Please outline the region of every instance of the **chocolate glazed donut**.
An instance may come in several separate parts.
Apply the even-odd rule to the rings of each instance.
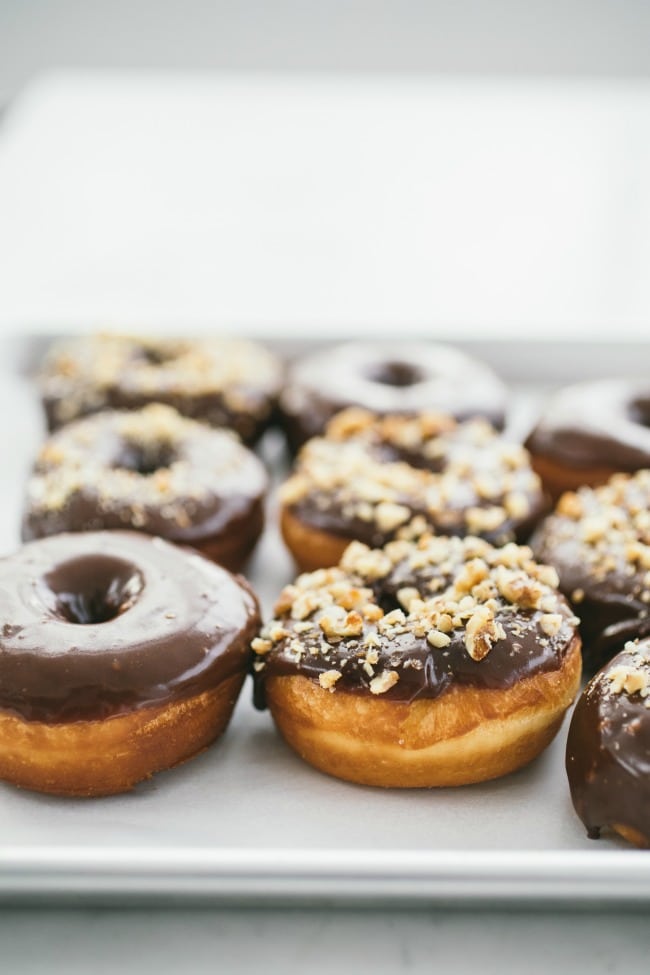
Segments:
[[[592,674],[622,649],[627,641],[650,636],[650,471],[642,470],[633,475],[616,474],[608,484],[595,488],[584,487],[575,492],[567,492],[561,498],[554,513],[545,520],[530,543],[537,558],[555,567],[558,573],[560,589],[572,603],[581,620],[584,665],[588,674]]]
[[[228,431],[216,430],[181,416],[170,407],[154,404],[134,412],[103,412],[72,423],[51,436],[41,448],[28,484],[23,525],[23,541],[63,532],[130,528],[192,546],[234,572],[240,569],[255,546],[264,525],[263,502],[268,479],[263,464]]]
[[[15,554],[0,561],[0,720],[0,777],[21,787],[62,795],[95,796],[128,790],[138,781],[193,756],[218,737],[228,723],[246,672],[247,648],[259,625],[258,603],[246,584],[201,556],[132,532],[102,532],[55,536],[28,544]]]
[[[649,847],[650,841],[650,640],[631,642],[590,681],[578,702],[571,721],[566,750],[566,765],[573,803],[591,838],[599,838],[602,829],[611,829],[638,847]]]
[[[508,773],[532,760],[551,741],[579,687],[581,663],[577,622],[564,598],[554,588],[557,578],[554,570],[533,563],[529,549],[512,544],[497,550],[481,539],[422,536],[417,544],[398,540],[377,551],[356,542],[348,547],[340,566],[303,575],[281,593],[275,617],[252,643],[258,708],[267,704],[284,739],[308,762],[329,774],[363,784],[397,787],[449,786],[481,781]]]
[[[506,400],[506,387],[487,366],[452,347],[431,343],[359,343],[341,345],[318,351],[299,360],[291,368],[287,382],[280,396],[280,409],[291,448],[294,452],[307,440],[322,433],[331,417],[345,407],[358,406],[381,415],[396,413],[414,414],[429,411],[443,412],[461,420],[476,416],[485,417],[498,429],[503,426]]]
[[[562,390],[551,399],[537,425],[529,436],[526,445],[532,456],[532,463],[552,497],[557,498],[566,490],[574,490],[583,485],[597,486],[606,482],[615,472],[631,472],[650,467],[650,384],[647,379],[633,380],[605,380],[576,384]]]
[[[350,540],[357,539],[377,548],[396,537],[412,537],[428,529],[444,535],[478,535],[496,544],[526,540],[547,508],[539,479],[530,466],[528,454],[519,444],[505,442],[485,420],[477,419],[461,423],[443,414],[425,413],[410,417],[399,415],[380,417],[358,408],[349,408],[330,420],[325,436],[312,439],[301,449],[293,473],[280,490],[282,534],[300,569],[309,570],[337,564]]]
[[[79,417],[107,409],[134,410],[154,402],[165,403],[184,415],[216,427],[232,428],[246,444],[255,442],[270,423],[281,383],[282,369],[275,357],[265,348],[247,341],[222,338],[189,338],[160,339],[112,334],[78,337],[53,344],[40,372],[39,381],[48,427],[53,430]]]

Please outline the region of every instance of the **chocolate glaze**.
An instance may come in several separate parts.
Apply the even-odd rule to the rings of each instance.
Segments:
[[[623,665],[643,671],[650,680],[650,642],[646,640],[633,649],[622,652],[590,681],[578,702],[571,721],[567,743],[566,766],[574,806],[592,838],[597,838],[603,828],[619,825],[633,830],[650,846],[650,711],[646,706],[647,698],[638,693],[615,692],[608,675]],[[640,653],[646,657],[646,663],[639,662]]]
[[[545,457],[572,469],[607,468],[613,471],[631,472],[650,466],[650,385],[647,379],[632,380],[606,380],[576,384],[561,390],[548,404],[541,419],[528,438],[526,446],[532,454]]]
[[[373,343],[347,343],[318,351],[296,362],[291,369],[288,381],[280,397],[280,407],[290,445],[294,451],[307,440],[322,433],[328,421],[335,413],[348,406],[361,406],[380,414],[399,413],[416,413],[429,410],[446,412],[458,419],[480,416],[487,418],[498,429],[504,424],[506,397],[505,386],[488,367],[454,348],[434,343]]]
[[[68,531],[133,528],[180,543],[197,544],[235,532],[238,537],[250,534],[250,549],[261,532],[263,500],[268,480],[263,464],[228,433],[184,420],[162,406],[152,406],[136,414],[106,412],[71,423],[47,439],[35,463],[33,475],[28,484],[23,523],[23,541]],[[170,440],[163,436],[136,442],[125,436],[125,430],[136,422],[147,431],[149,417],[153,425],[161,414],[163,421],[171,418],[174,437]]]
[[[221,681],[246,669],[247,648],[259,625],[259,611],[255,597],[244,581],[189,550],[183,551],[159,539],[152,539],[130,532],[103,532],[57,536],[30,543],[12,556],[0,560],[0,690],[0,707],[28,720],[52,723],[101,719],[151,705],[185,699],[217,686]]]
[[[246,443],[254,443],[270,423],[281,380],[281,368],[268,351],[254,344],[223,339],[163,340],[115,335],[97,335],[55,344],[47,359],[40,378],[43,405],[49,430],[54,430],[76,418],[104,410],[135,410],[153,402],[165,403],[184,415],[211,425],[235,430]],[[237,363],[231,375],[224,374],[221,366],[230,359]]]
[[[510,688],[523,679],[541,673],[559,669],[569,647],[570,640],[566,631],[561,642],[547,640],[539,626],[539,614],[523,614],[515,620],[506,612],[495,617],[504,627],[506,638],[498,643],[482,661],[475,661],[468,654],[461,634],[455,635],[450,645],[442,651],[432,648],[424,638],[417,638],[412,634],[395,635],[391,652],[380,652],[375,671],[399,669],[401,680],[381,695],[383,699],[408,702],[421,698],[436,699],[454,684],[495,689]],[[371,678],[363,669],[358,659],[359,639],[346,639],[335,645],[326,656],[308,653],[298,662],[287,652],[288,642],[267,658],[267,667],[262,677],[256,674],[254,701],[259,710],[265,708],[264,681],[270,677],[299,675],[317,680],[320,674],[332,669],[341,669],[341,678],[337,681],[336,691],[368,695]]]
[[[254,672],[254,702],[259,709],[265,708],[264,682],[270,677],[300,675],[316,680],[326,671],[337,670],[341,675],[336,684],[336,691],[368,695],[373,675],[386,670],[395,670],[400,674],[397,683],[381,695],[383,699],[408,702],[421,698],[437,698],[455,684],[496,689],[510,688],[523,679],[540,673],[558,670],[576,640],[576,621],[566,600],[554,593],[554,611],[563,618],[558,632],[551,637],[542,630],[540,609],[519,609],[500,597],[495,619],[503,626],[505,634],[480,661],[473,659],[466,648],[464,630],[451,631],[451,643],[443,649],[435,648],[423,637],[412,632],[396,633],[382,640],[371,674],[364,667],[366,652],[364,641],[369,634],[378,635],[377,624],[365,621],[361,635],[335,642],[326,641],[318,623],[325,613],[320,609],[308,617],[316,626],[305,634],[288,613],[280,622],[289,635],[278,642],[262,659],[264,666]],[[452,583],[455,573],[432,567],[413,572],[406,562],[402,562],[373,584],[373,599],[387,614],[400,606],[396,593],[407,587],[414,587],[424,600],[432,597],[432,580],[439,580],[438,591]],[[295,654],[292,645],[297,638],[305,652],[299,657]],[[368,585],[367,581],[352,577],[350,585]]]

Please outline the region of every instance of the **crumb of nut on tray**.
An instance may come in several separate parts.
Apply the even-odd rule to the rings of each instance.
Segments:
[[[396,540],[377,550],[355,541],[348,547],[339,566],[302,575],[279,596],[275,616],[252,643],[257,706],[267,704],[283,737],[305,760],[329,774],[364,784],[401,787],[452,785],[476,782],[506,774],[532,760],[551,741],[579,687],[581,663],[577,621],[563,596],[557,592],[555,570],[534,562],[529,548],[511,543],[499,549],[480,539],[424,535],[418,541]]]
[[[488,366],[454,347],[432,342],[346,342],[345,343],[310,352],[292,363],[280,397],[280,410],[291,448],[296,451],[307,439],[322,434],[332,415],[349,406],[358,406],[380,414],[442,411],[460,420],[481,415],[498,428],[503,427],[508,393],[504,384]]]
[[[573,604],[581,620],[584,659],[587,670],[592,673],[621,649],[628,640],[650,636],[650,471],[642,470],[633,475],[617,474],[605,485],[595,488],[581,488],[576,492],[568,492],[561,497],[554,513],[545,520],[532,540],[533,549],[539,559],[556,567],[561,589]]]
[[[234,429],[247,444],[256,441],[269,424],[282,380],[282,369],[278,360],[266,349],[252,342],[228,338],[164,339],[120,335],[108,333],[59,341],[51,348],[40,371],[39,382],[49,428],[55,429],[81,416],[106,409],[136,409],[152,402],[162,402],[172,406],[184,415],[210,424]]]
[[[396,537],[411,537],[428,528],[442,534],[479,535],[497,544],[526,539],[546,508],[538,476],[531,470],[527,453],[522,446],[506,441],[483,419],[458,422],[445,414],[427,413],[410,416],[396,415],[381,417],[359,408],[349,408],[330,421],[325,437],[314,438],[301,449],[294,471],[280,491],[282,535],[300,568],[308,570],[335,564],[352,538],[377,547]]]
[[[258,602],[246,583],[198,554],[141,534],[115,531],[57,535],[31,542],[13,555],[0,559],[0,655],[3,661],[0,688],[0,778],[23,788],[60,795],[99,796],[128,791],[139,781],[190,758],[211,744],[226,728],[246,674],[249,643],[259,628]]]
[[[556,499],[564,492],[585,485],[593,487],[605,483],[614,473],[631,473],[650,466],[650,382],[646,379],[605,379],[597,381],[578,383],[562,389],[551,398],[526,443],[531,455],[533,466],[539,473],[548,492]]]
[[[63,532],[130,528],[193,547],[232,570],[239,570],[251,553],[261,533],[264,521],[263,505],[268,478],[261,461],[229,431],[215,429],[182,416],[169,406],[154,403],[139,410],[100,412],[72,422],[51,435],[41,447],[27,485],[22,537],[26,540]]]
[[[566,766],[574,806],[590,837],[597,838],[603,830],[611,830],[637,846],[649,847],[650,841],[650,639],[626,642],[623,650],[604,667],[587,685],[572,716],[566,751]]]

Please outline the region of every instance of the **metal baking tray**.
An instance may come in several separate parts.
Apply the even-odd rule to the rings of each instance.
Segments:
[[[572,809],[563,768],[566,722],[552,746],[528,768],[497,781],[455,789],[405,791],[372,789],[339,782],[306,766],[278,737],[268,714],[254,711],[248,682],[226,735],[203,755],[179,768],[158,775],[127,795],[95,800],[57,799],[1,785],[0,898],[3,902],[76,900],[84,903],[173,902],[189,899],[237,903],[441,902],[447,904],[529,902],[584,904],[650,901],[650,855],[610,838],[590,842]],[[3,418],[0,544],[3,553],[16,548],[24,478],[43,430],[37,396],[24,373],[24,343],[5,348],[0,404]],[[558,347],[493,346],[483,342],[477,351],[505,371],[504,363],[518,370],[516,425],[528,423],[550,364],[558,360]],[[648,361],[649,346],[611,347],[578,346],[564,349],[556,381],[604,371],[621,372]],[[248,572],[268,612],[281,586],[294,574],[278,536],[271,500],[268,529]],[[262,447],[266,459],[279,471],[284,460],[280,440],[272,435]]]

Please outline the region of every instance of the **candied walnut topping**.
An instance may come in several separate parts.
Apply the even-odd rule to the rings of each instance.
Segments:
[[[401,693],[411,674],[420,674],[423,682],[446,670],[452,658],[472,661],[482,667],[501,643],[506,647],[502,655],[521,653],[527,639],[538,653],[540,646],[554,653],[570,643],[577,621],[553,585],[556,573],[534,561],[529,547],[510,544],[499,550],[482,539],[423,535],[415,542],[392,541],[384,550],[372,550],[358,541],[350,544],[339,566],[304,574],[282,591],[276,606],[277,618],[266,625],[252,647],[260,658],[297,662],[299,671],[313,675],[330,690],[361,686],[374,695]],[[334,672],[339,675],[335,683],[329,676]]]
[[[282,504],[299,509],[307,519],[310,509],[318,513],[319,525],[326,515],[333,523],[359,524],[359,538],[381,538],[383,543],[392,537],[411,539],[433,527],[442,534],[482,534],[501,543],[513,540],[517,526],[543,507],[540,482],[530,465],[525,449],[505,442],[483,419],[460,422],[438,414],[379,417],[355,407],[338,414],[328,425],[326,435],[309,441],[299,454],[296,470],[280,490]]]

